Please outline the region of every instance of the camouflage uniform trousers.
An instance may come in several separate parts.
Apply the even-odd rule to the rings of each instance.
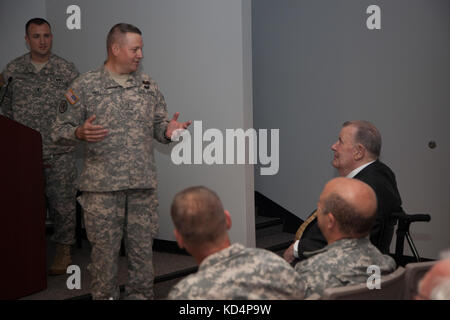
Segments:
[[[153,287],[154,273],[152,259],[153,254],[152,249],[153,239],[157,232],[158,226],[158,202],[156,193],[152,188],[144,190],[129,190],[110,192],[84,192],[78,199],[84,210],[84,216],[88,238],[92,246],[91,260],[88,269],[91,274],[91,290],[93,299],[120,299],[120,293],[117,276],[118,270],[118,260],[122,237],[124,237],[125,246],[128,262],[128,280],[125,290],[125,299],[154,299]]]
[[[68,153],[53,155],[48,158],[44,159],[45,192],[47,200],[47,206],[51,217],[54,221],[54,233],[51,240],[57,243],[67,245],[71,245],[75,243],[76,211],[76,192],[75,181],[77,174],[73,152]]]

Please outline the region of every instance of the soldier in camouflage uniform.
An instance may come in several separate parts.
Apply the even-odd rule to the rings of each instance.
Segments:
[[[181,123],[177,121],[178,113],[169,121],[164,98],[157,85],[151,78],[138,70],[139,63],[143,56],[142,51],[143,44],[140,29],[128,24],[116,24],[107,36],[108,59],[100,69],[82,75],[74,81],[61,104],[52,136],[55,142],[66,145],[75,145],[82,140],[86,141],[85,150],[84,168],[79,181],[79,189],[84,193],[78,198],[84,210],[87,235],[92,245],[91,262],[88,268],[92,276],[91,290],[94,299],[118,299],[120,295],[117,279],[118,259],[122,236],[125,240],[125,247],[128,259],[128,281],[125,294],[128,299],[153,299],[153,288],[152,243],[158,229],[158,203],[156,193],[157,183],[155,162],[153,152],[154,138],[162,143],[169,143],[174,130],[188,128],[190,121]]]
[[[50,136],[52,125],[55,120],[59,104],[70,83],[78,76],[78,71],[73,64],[51,53],[52,37],[50,26],[44,19],[36,18],[29,21],[26,25],[26,40],[30,48],[30,52],[14,60],[8,64],[3,72],[3,79],[10,79],[7,91],[1,106],[4,115],[27,126],[40,132],[42,136],[43,150],[44,171],[46,186],[45,191],[50,215],[54,220],[54,232],[52,239],[56,244],[56,255],[50,270],[50,275],[65,274],[67,266],[71,263],[70,247],[75,241],[75,223],[76,191],[74,183],[76,178],[76,169],[74,159],[73,146],[58,146],[53,143]]]
[[[268,299],[272,300],[285,299],[304,299],[304,287],[299,276],[287,262],[272,252],[263,249],[247,248],[238,243],[231,245],[227,231],[231,225],[231,219],[228,211],[224,211],[220,200],[214,192],[204,187],[191,187],[177,194],[174,199],[171,211],[173,221],[176,228],[174,232],[179,246],[186,249],[196,260],[199,265],[198,272],[182,280],[174,286],[169,294],[168,299],[220,299]]]
[[[355,284],[366,283],[370,275],[367,271],[368,266],[375,265],[379,267],[382,275],[393,272],[397,266],[394,261],[389,255],[384,255],[372,244],[368,238],[371,227],[376,217],[377,202],[375,193],[372,188],[363,182],[356,179],[346,178],[336,178],[327,183],[320,197],[317,212],[318,225],[328,244],[325,248],[316,251],[306,252],[307,259],[296,264],[295,269],[300,275],[302,282],[306,284],[306,298],[314,293],[321,295],[326,288],[338,287]]]

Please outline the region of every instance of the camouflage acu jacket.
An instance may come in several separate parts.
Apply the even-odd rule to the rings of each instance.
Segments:
[[[74,145],[80,141],[75,136],[75,129],[93,115],[97,115],[94,124],[102,126],[109,131],[108,135],[103,141],[92,143],[85,143],[84,167],[79,180],[79,189],[83,191],[103,192],[130,189],[148,189],[157,187],[155,162],[153,152],[154,138],[162,143],[170,143],[165,137],[165,132],[169,121],[164,98],[157,85],[150,77],[140,72],[132,73],[127,86],[123,87],[114,81],[103,65],[100,69],[83,74],[74,81],[65,95],[65,99],[61,101],[56,122],[53,129],[52,138],[57,143],[65,145]]]
[[[369,238],[362,238],[360,239],[341,239],[319,250],[310,252],[304,252],[304,256],[310,256],[306,259],[296,264],[295,269],[299,274],[301,279],[306,284],[306,298],[314,293],[321,295],[326,288],[337,287],[362,283],[365,283],[371,274],[367,274],[367,268],[373,264],[379,267],[382,275],[392,273],[396,267],[395,261],[389,255],[384,255],[374,246],[370,242]]]
[[[198,272],[180,281],[170,292],[168,298],[173,299],[205,300],[210,299],[220,300],[227,299],[303,299],[304,293],[304,287],[295,271],[285,260],[273,253],[264,249],[246,248],[240,244],[234,244],[227,248],[209,256],[200,264]]]
[[[43,140],[43,151],[44,159],[53,154],[59,154],[73,151],[73,147],[55,145],[52,141],[50,136],[53,122],[55,121],[59,104],[70,83],[78,76],[78,72],[73,63],[68,62],[54,54],[51,55],[47,64],[38,73],[31,63],[31,55],[29,53],[17,58],[8,64],[2,74],[3,78],[6,81],[11,77],[10,83],[4,99],[1,106],[3,114],[12,119],[40,132]]]

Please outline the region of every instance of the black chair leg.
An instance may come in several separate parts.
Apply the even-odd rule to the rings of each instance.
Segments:
[[[416,246],[415,248],[414,242],[413,242],[409,232],[409,230],[406,234],[406,238],[408,242],[410,248],[417,262],[420,262],[420,258]]]
[[[397,235],[396,240],[395,258],[397,263],[401,262],[401,266],[407,263],[403,254],[404,248],[404,239],[406,239],[411,250],[414,256],[415,261],[418,262],[421,260],[416,247],[412,239],[409,231],[411,223],[420,221],[424,222],[428,222],[431,218],[429,214],[407,214],[403,212],[398,213],[394,213],[393,216],[394,218],[398,219]]]

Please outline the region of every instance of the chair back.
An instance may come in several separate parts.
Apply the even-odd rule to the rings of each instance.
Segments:
[[[403,300],[405,283],[404,284],[405,269],[401,266],[391,274],[381,277],[380,289],[369,289],[366,283],[341,287],[325,289],[321,299],[325,300]]]
[[[428,262],[409,263],[405,267],[405,290],[404,299],[408,300],[412,300],[417,295],[418,289],[418,284],[425,274],[437,261],[430,261]]]

